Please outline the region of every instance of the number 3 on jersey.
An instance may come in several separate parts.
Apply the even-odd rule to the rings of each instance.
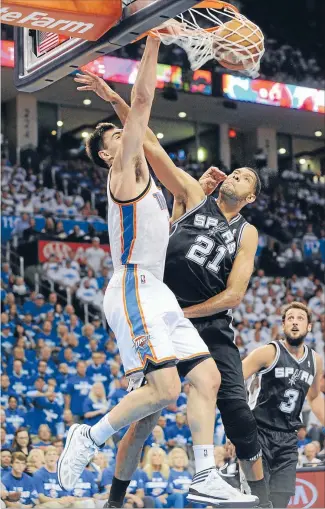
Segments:
[[[216,254],[212,261],[206,264],[207,258],[211,253],[215,246],[215,242],[210,238],[204,235],[200,235],[196,237],[195,242],[190,248],[186,256],[186,258],[202,266],[206,265],[207,269],[215,274],[219,272],[220,268],[220,264],[224,257],[227,251],[227,248],[223,246],[218,246],[216,250]]]
[[[299,392],[295,389],[289,389],[285,391],[284,395],[287,399],[287,401],[282,401],[279,407],[281,411],[287,413],[291,413],[294,411],[295,407],[297,401],[299,396]]]

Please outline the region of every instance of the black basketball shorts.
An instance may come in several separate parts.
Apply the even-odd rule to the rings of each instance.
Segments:
[[[291,495],[295,494],[296,474],[296,467],[298,459],[297,436],[295,432],[291,432],[277,431],[258,427],[258,438],[262,451],[264,476],[267,483],[270,494],[277,493],[287,493]]]
[[[225,399],[227,400],[232,399],[247,401],[243,375],[241,358],[237,347],[234,342],[234,330],[231,325],[232,317],[228,315],[224,314],[210,319],[204,318],[192,320],[193,325],[195,326],[203,340],[208,347],[211,355],[216,363],[221,375],[221,385],[218,395],[218,400]]]

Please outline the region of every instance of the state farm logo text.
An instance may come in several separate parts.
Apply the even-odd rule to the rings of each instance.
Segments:
[[[21,12],[17,11],[13,11],[10,7],[2,7],[0,10],[0,18],[1,22],[6,23],[14,22],[23,26],[33,27],[37,30],[52,29],[59,30],[63,32],[72,32],[75,36],[78,34],[83,34],[93,29],[95,24],[91,23],[86,23],[76,20],[65,20],[54,17],[50,17],[47,12],[42,12],[36,11],[32,12],[26,16]],[[57,15],[54,11],[50,13],[53,16]]]

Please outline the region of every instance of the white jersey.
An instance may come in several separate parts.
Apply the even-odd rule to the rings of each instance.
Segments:
[[[151,176],[147,187],[135,200],[127,201],[119,201],[114,198],[108,189],[108,228],[113,266],[115,272],[123,266],[131,264],[150,272],[159,280],[163,279],[167,246],[169,239],[169,215],[166,202],[162,193],[157,187]]]

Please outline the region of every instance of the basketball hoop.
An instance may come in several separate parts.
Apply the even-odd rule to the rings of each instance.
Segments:
[[[159,37],[164,44],[169,45],[174,43],[181,47],[187,54],[192,70],[197,70],[210,60],[215,59],[223,66],[230,69],[242,71],[251,77],[257,77],[261,59],[264,53],[264,37],[259,27],[239,13],[238,9],[229,3],[217,0],[207,0],[202,2],[185,12],[176,16],[174,21],[181,24],[181,29],[177,35],[171,35],[162,28],[148,32],[148,35]],[[172,20],[165,23],[169,25],[174,22]]]

